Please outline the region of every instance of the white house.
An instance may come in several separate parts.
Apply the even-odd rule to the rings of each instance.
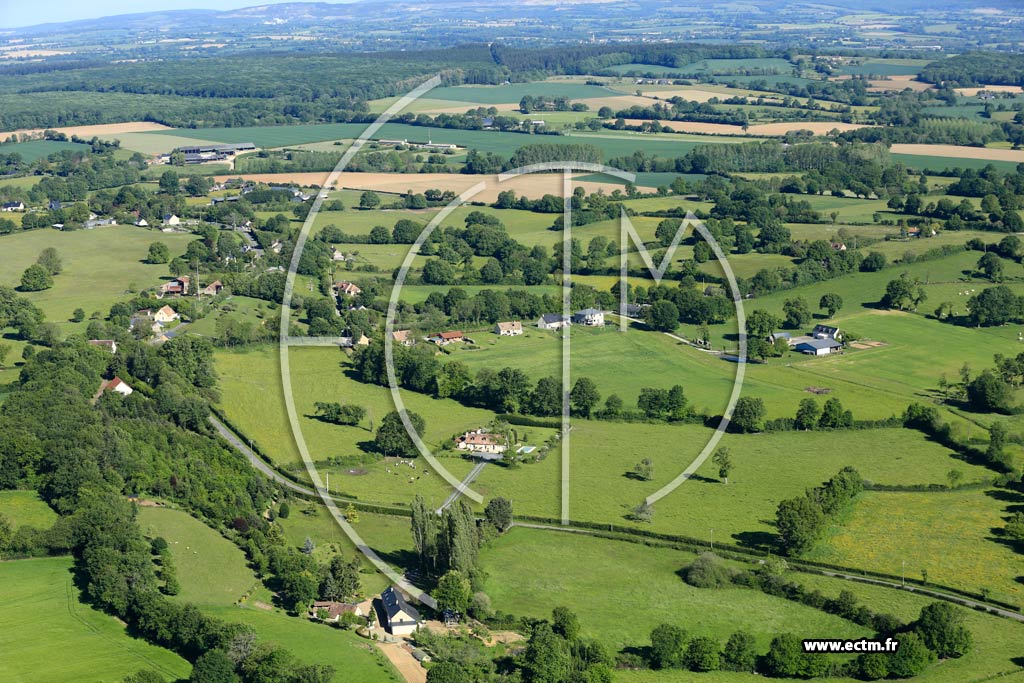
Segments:
[[[156,311],[153,317],[154,321],[161,324],[166,324],[180,319],[180,315],[173,309],[166,305],[157,311]]]
[[[115,340],[88,340],[88,344],[108,350],[112,354],[116,354],[118,346]]]
[[[2,207],[2,211],[6,212],[25,211],[25,206],[22,202],[18,201],[16,202],[8,202],[4,203]]]
[[[576,312],[572,317],[572,323],[585,326],[597,327],[601,327],[605,325],[604,316],[604,312],[600,310],[592,308],[588,308]]]
[[[411,635],[417,628],[420,618],[418,611],[407,603],[405,598],[392,586],[384,590],[381,595],[386,621],[386,628],[393,635]]]
[[[823,340],[841,341],[842,337],[840,330],[836,327],[818,324],[813,329],[811,335],[814,339]]]
[[[548,313],[541,316],[537,323],[537,327],[541,329],[552,330],[557,330],[570,325],[570,321],[563,315],[555,313]]]
[[[106,390],[115,392],[125,396],[132,394],[134,390],[126,383],[118,377],[115,377],[108,382],[104,388]]]
[[[148,227],[149,223],[144,218],[140,218],[136,221],[135,221],[134,225],[138,227]]]
[[[465,433],[455,439],[457,449],[468,451],[475,453],[490,454],[499,454],[503,453],[508,449],[504,439],[501,435],[484,432],[481,428],[476,430]]]
[[[523,334],[522,322],[518,321],[512,321],[510,322],[500,322],[496,324],[494,332],[500,336],[518,336]]]
[[[176,226],[180,224],[180,218],[173,214],[165,214],[163,217],[163,224],[169,226]]]

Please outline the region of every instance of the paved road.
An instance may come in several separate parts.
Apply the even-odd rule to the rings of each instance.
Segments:
[[[252,450],[226,425],[211,414],[208,419],[217,431],[233,448],[244,456],[253,467],[270,479],[293,491],[305,495],[314,496],[318,495],[313,489],[299,484],[285,477],[264,461]]]
[[[488,464],[488,460],[481,460],[467,475],[455,490],[449,496],[437,511],[439,513],[455,502],[477,477],[485,466]]]

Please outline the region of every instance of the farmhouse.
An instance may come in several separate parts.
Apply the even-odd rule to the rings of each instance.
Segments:
[[[428,340],[439,346],[445,346],[451,343],[467,341],[462,331],[445,331],[428,338]]]
[[[639,318],[643,313],[644,307],[640,305],[626,303],[628,304],[621,305],[619,309],[619,314],[629,318]]]
[[[215,280],[215,281],[207,285],[200,290],[201,294],[209,296],[216,296],[223,290],[224,286],[220,280]]]
[[[161,324],[166,324],[180,319],[179,314],[169,306],[165,305],[157,311],[153,316],[154,321]]]
[[[118,346],[115,340],[88,340],[88,344],[108,350],[112,354],[116,354]]]
[[[603,327],[605,323],[604,318],[604,312],[600,310],[592,308],[588,308],[576,312],[572,317],[572,323],[585,326],[596,327]]]
[[[160,286],[158,293],[158,298],[163,298],[166,296],[178,297],[188,294],[190,279],[188,276],[180,276],[169,281]]]
[[[541,316],[537,323],[537,327],[541,329],[552,330],[557,330],[570,325],[571,323],[567,317],[556,313],[548,313]]]
[[[363,616],[362,612],[358,606],[342,602],[328,601],[314,601],[309,612],[309,617],[318,619],[322,609],[327,613],[323,620],[327,622],[337,622],[341,616],[346,613],[351,613],[359,616]]]
[[[393,635],[410,635],[416,630],[420,617],[418,611],[409,605],[404,598],[394,587],[390,586],[381,593],[381,598],[386,619],[386,628]]]
[[[134,224],[135,226],[140,227],[148,227],[149,223],[143,218],[139,218]]]
[[[460,450],[469,451],[473,453],[499,455],[505,452],[507,448],[504,437],[498,434],[494,434],[485,432],[481,429],[477,429],[463,434],[455,439],[456,447]]]
[[[392,337],[393,341],[404,346],[412,346],[415,344],[415,340],[411,335],[410,330],[397,330],[392,332]]]
[[[164,214],[162,221],[164,225],[171,226],[176,226],[180,224],[180,218],[173,214]]]
[[[115,377],[104,385],[102,388],[103,391],[112,391],[125,396],[132,394],[134,390],[126,383],[118,377]]]
[[[25,211],[25,206],[22,202],[18,201],[16,202],[7,202],[3,204],[2,209],[4,212]]]
[[[362,289],[353,283],[344,281],[334,283],[333,288],[337,294],[348,296],[356,296],[362,293]]]
[[[513,321],[511,322],[500,322],[496,324],[494,332],[500,336],[518,336],[523,334],[523,329],[520,321]]]
[[[840,330],[836,327],[818,324],[814,327],[811,334],[812,337],[819,340],[826,340],[841,341],[842,337]]]
[[[810,340],[800,342],[795,345],[794,349],[802,354],[819,356],[828,355],[842,348],[842,345],[834,339],[808,339]]]

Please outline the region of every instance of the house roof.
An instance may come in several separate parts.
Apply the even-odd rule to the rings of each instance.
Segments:
[[[456,439],[461,443],[469,445],[475,445],[484,446],[499,445],[501,442],[501,437],[498,435],[480,432],[467,432]]]
[[[420,618],[419,612],[408,604],[405,599],[392,585],[382,591],[381,598],[389,620],[393,619],[399,612],[403,612],[414,620],[418,622]]]
[[[350,612],[355,613],[357,609],[356,606],[346,603],[331,601],[315,601],[312,606],[313,612],[323,609],[327,610],[329,619],[334,619],[340,616],[341,614]]]
[[[813,339],[797,344],[796,349],[806,348],[812,348],[816,350],[827,348],[836,348],[840,346],[839,343],[831,340],[823,339]]]
[[[408,340],[410,332],[409,330],[396,330],[392,332],[392,337],[394,341],[400,342],[404,342]]]
[[[576,312],[576,315],[587,316],[591,316],[600,314],[604,313],[602,311],[594,308],[588,308]]]
[[[460,339],[464,337],[463,331],[447,331],[446,332],[442,332],[437,336],[444,340],[449,340]]]
[[[791,339],[792,336],[791,333],[783,331],[775,331],[771,336],[776,339]]]
[[[541,316],[541,320],[546,323],[564,322],[566,318],[562,314],[554,313],[546,313]]]
[[[520,321],[513,321],[509,322],[497,322],[497,328],[501,331],[514,331],[522,329],[522,325]]]
[[[130,385],[129,385],[118,377],[115,377],[107,383],[105,389],[113,391],[123,385],[129,389],[131,389]]]
[[[818,324],[813,329],[813,333],[836,334],[840,330],[836,327]]]
[[[174,316],[178,314],[174,309],[167,305],[165,305],[157,311],[158,314]]]

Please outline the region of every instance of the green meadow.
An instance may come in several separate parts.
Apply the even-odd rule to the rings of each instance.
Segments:
[[[31,163],[55,153],[66,150],[75,151],[84,151],[89,149],[88,145],[70,142],[50,140],[33,140],[25,142],[0,144],[0,154],[19,154],[25,163]]]
[[[30,526],[39,529],[49,529],[57,519],[57,515],[40,497],[36,491],[12,490],[0,491],[0,514],[6,517],[15,529],[22,526]]]
[[[74,310],[81,307],[89,317],[96,310],[106,315],[112,303],[137,291],[158,285],[169,276],[167,264],[152,265],[145,262],[150,244],[158,241],[167,244],[173,257],[184,253],[187,245],[194,237],[188,234],[168,234],[136,227],[118,225],[68,232],[40,229],[0,237],[0,244],[4,257],[0,265],[0,284],[13,287],[18,285],[23,270],[34,263],[42,250],[50,246],[57,250],[63,262],[63,272],[54,277],[54,287],[40,292],[25,293],[26,298],[42,308],[48,320],[60,324],[65,331],[84,331],[87,322],[76,324],[69,322]]]
[[[130,635],[122,622],[82,603],[73,579],[71,558],[57,557],[0,562],[0,582],[3,598],[0,602],[0,638],[6,655],[0,658],[0,680],[22,683],[79,683],[83,681],[115,681],[143,669],[155,670],[169,680],[184,679],[192,669],[186,661],[170,651],[149,644]],[[59,656],[54,655],[54,646],[59,647]]]

